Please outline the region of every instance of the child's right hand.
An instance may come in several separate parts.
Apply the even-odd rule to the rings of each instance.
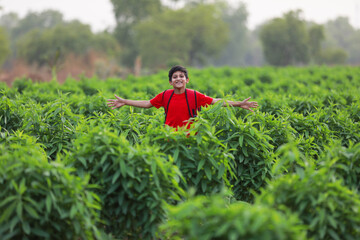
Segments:
[[[115,94],[116,99],[110,99],[106,100],[108,101],[107,105],[110,107],[112,107],[112,109],[115,109],[123,106],[127,104],[125,104],[125,99],[123,99],[119,97]]]

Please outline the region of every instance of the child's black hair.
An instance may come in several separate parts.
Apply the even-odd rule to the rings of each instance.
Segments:
[[[172,75],[177,71],[180,71],[184,73],[186,77],[187,80],[188,78],[188,72],[186,68],[182,66],[178,65],[174,66],[169,70],[168,78],[169,76],[169,80],[171,83],[172,79]]]

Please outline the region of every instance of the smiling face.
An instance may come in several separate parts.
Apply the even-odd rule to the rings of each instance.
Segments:
[[[187,78],[185,73],[181,71],[178,71],[174,72],[169,83],[175,88],[173,89],[185,89],[186,85],[189,81],[189,78]]]

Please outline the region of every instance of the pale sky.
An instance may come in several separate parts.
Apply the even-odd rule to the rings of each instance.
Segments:
[[[339,16],[345,16],[349,18],[351,24],[360,30],[360,0],[241,0],[227,0],[231,3],[235,4],[241,2],[245,3],[249,13],[248,22],[248,26],[251,30],[257,25],[265,21],[275,17],[281,17],[283,13],[287,12],[291,10],[302,9],[304,19],[310,21],[314,21],[321,24],[334,19]],[[63,14],[65,20],[72,20],[77,19],[84,23],[91,25],[93,31],[97,32],[107,29],[112,29],[115,24],[114,15],[112,11],[112,5],[110,0],[0,0],[0,5],[2,8],[0,15],[11,12],[16,12],[21,17],[25,16],[29,11],[38,12],[48,9],[57,10]]]

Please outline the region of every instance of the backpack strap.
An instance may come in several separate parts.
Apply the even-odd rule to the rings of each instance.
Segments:
[[[164,104],[163,107],[164,105],[165,115],[165,123],[166,121],[167,115],[170,102],[171,99],[174,93],[174,90],[172,89],[168,90],[166,90],[164,91],[162,96],[162,100]]]
[[[187,89],[186,88],[185,93],[186,99],[188,107],[189,116],[192,118],[196,117],[197,115],[197,111],[199,111],[198,107],[197,106],[197,94],[195,90]]]

